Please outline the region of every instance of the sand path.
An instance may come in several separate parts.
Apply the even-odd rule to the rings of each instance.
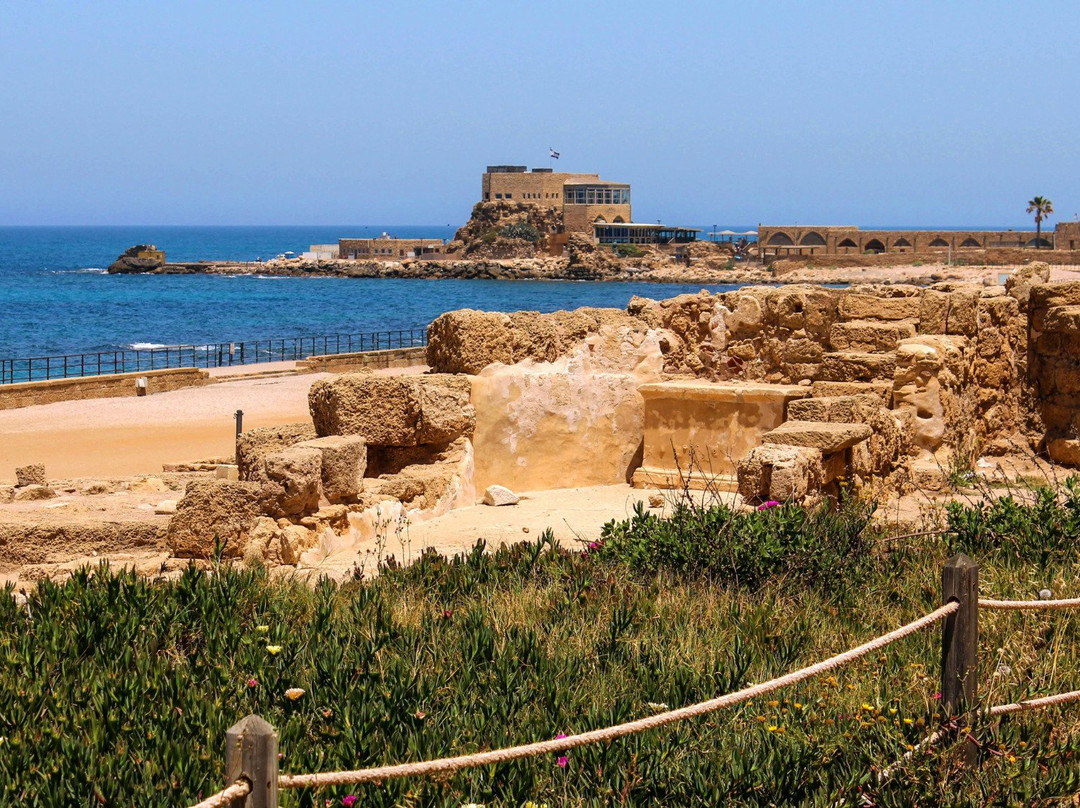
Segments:
[[[32,463],[44,463],[50,479],[108,477],[161,473],[163,464],[196,461],[211,458],[231,458],[234,452],[236,409],[244,410],[243,429],[309,421],[307,396],[311,383],[330,374],[317,374],[244,378],[148,396],[68,401],[0,411],[0,483],[14,483],[14,468]],[[374,371],[378,373],[422,372],[425,367]],[[253,366],[253,372],[265,371],[265,366]]]

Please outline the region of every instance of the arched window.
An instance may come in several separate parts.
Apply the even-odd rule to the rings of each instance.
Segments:
[[[800,245],[813,246],[826,246],[826,241],[818,232],[812,231],[805,234],[799,242]]]
[[[969,237],[963,241],[960,245],[960,247],[965,248],[978,248],[982,246],[975,238]]]
[[[894,247],[899,248],[899,247],[910,248],[912,247],[911,243],[904,237],[899,237],[893,244]]]
[[[849,238],[845,238],[836,245],[840,248],[857,248],[857,244],[853,240]]]
[[[929,245],[931,247],[940,247],[947,248],[949,245],[945,239],[939,237],[932,240]]]
[[[885,246],[879,239],[872,239],[864,245],[864,250],[867,252],[881,253],[885,252]]]
[[[607,220],[601,215],[599,215],[594,219],[594,223],[601,223],[606,224]]]
[[[789,235],[783,232],[777,232],[772,235],[767,243],[768,246],[793,246],[794,242]]]
[[[613,223],[625,223],[625,221],[622,216],[617,216],[613,219]]]
[[[1025,246],[1029,248],[1048,248],[1052,246],[1049,241],[1040,237],[1029,240]]]

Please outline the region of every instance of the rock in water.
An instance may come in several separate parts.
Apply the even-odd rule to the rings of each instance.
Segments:
[[[165,256],[163,251],[159,251],[154,245],[135,245],[126,250],[108,268],[109,274],[127,274],[147,272],[162,268],[165,263]]]
[[[491,506],[514,505],[520,501],[520,497],[515,494],[510,490],[502,486],[493,485],[488,487],[485,491],[483,499],[483,504]]]

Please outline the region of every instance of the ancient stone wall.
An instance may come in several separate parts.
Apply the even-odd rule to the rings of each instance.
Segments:
[[[1031,289],[1028,303],[1029,315],[1029,373],[1038,403],[1039,414],[1045,427],[1046,449],[1055,461],[1072,465],[1080,465],[1080,282],[1035,285]]]

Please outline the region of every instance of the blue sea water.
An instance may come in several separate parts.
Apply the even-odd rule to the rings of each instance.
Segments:
[[[312,244],[333,243],[340,237],[373,237],[385,231],[400,237],[451,238],[454,226],[118,227],[0,227],[0,359],[115,350],[123,348],[376,331],[423,326],[445,311],[466,307],[494,311],[528,310],[545,312],[587,306],[625,307],[633,295],[663,298],[704,288],[697,284],[611,283],[537,281],[420,280],[177,275],[106,275],[103,269],[132,244],[151,243],[164,250],[169,261],[223,260],[252,261],[290,251],[301,253]],[[712,285],[714,291],[733,288]]]

